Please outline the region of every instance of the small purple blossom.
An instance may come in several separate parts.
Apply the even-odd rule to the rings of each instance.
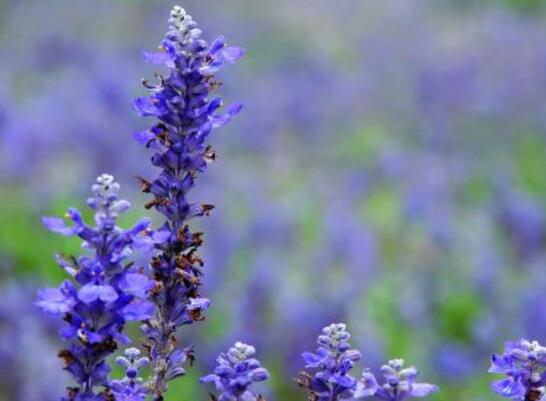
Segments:
[[[200,379],[200,383],[214,383],[219,394],[218,401],[250,401],[261,400],[262,397],[253,393],[250,389],[253,383],[260,382],[267,380],[269,376],[268,371],[262,367],[259,361],[254,358],[256,352],[254,347],[237,341],[234,346],[230,348],[227,354],[222,354],[216,359],[217,365],[213,373],[205,376]]]
[[[75,301],[65,294],[62,288],[43,288],[38,291],[38,295],[36,305],[40,307],[43,311],[49,314],[56,315],[66,313],[70,311],[74,305]]]
[[[546,348],[541,345],[536,341],[530,341],[522,339],[515,342],[506,342],[503,354],[494,354],[491,359],[492,364],[489,370],[490,373],[502,374],[507,377],[492,382],[492,388],[494,392],[502,396],[516,400],[539,399],[544,395],[544,386],[546,383]]]
[[[306,352],[302,354],[306,368],[312,369],[313,373],[303,372],[297,379],[298,384],[308,389],[310,393],[310,399],[323,400],[332,400],[353,398],[353,394],[357,387],[357,380],[349,374],[355,363],[360,360],[361,356],[359,351],[351,348],[349,341],[350,337],[350,333],[346,330],[346,325],[342,323],[337,323],[324,328],[323,333],[319,336],[317,341],[319,346],[316,353]]]
[[[148,219],[142,219],[127,231],[117,226],[117,217],[128,210],[129,203],[118,198],[119,186],[109,174],[97,177],[97,182],[92,188],[93,196],[86,202],[94,212],[95,226],[86,224],[78,210],[70,208],[66,216],[73,223],[68,226],[62,218],[48,217],[43,218],[44,225],[52,231],[64,235],[75,235],[83,240],[82,246],[90,251],[90,255],[75,257],[56,256],[57,263],[72,279],[64,281],[59,288],[46,288],[39,291],[36,303],[46,314],[62,316],[64,322],[60,332],[62,339],[68,342],[69,346],[58,354],[65,361],[65,369],[71,374],[79,386],[67,388],[66,400],[98,400],[106,397],[110,369],[104,359],[117,348],[118,342],[127,343],[128,339],[123,333],[125,322],[132,320],[144,320],[150,318],[154,305],[145,299],[154,285],[153,281],[133,267],[129,257],[133,251],[142,247],[143,238],[153,243],[155,238]],[[97,393],[96,387],[104,387],[103,392]]]
[[[160,252],[150,263],[151,274],[158,284],[152,292],[152,300],[157,306],[155,316],[143,325],[143,330],[148,340],[153,373],[150,386],[153,400],[161,400],[167,388],[167,381],[184,374],[184,362],[194,360],[191,348],[178,346],[174,335],[178,328],[203,319],[201,312],[208,308],[210,301],[199,295],[203,263],[196,253],[202,242],[202,233],[192,232],[187,223],[192,218],[208,215],[213,205],[190,203],[187,196],[197,177],[215,158],[215,154],[206,141],[214,129],[226,124],[241,110],[241,105],[232,105],[222,110],[223,101],[220,97],[211,95],[212,91],[220,86],[214,75],[225,63],[233,63],[244,54],[242,49],[227,46],[225,39],[221,36],[209,44],[201,38],[202,33],[197,24],[181,7],[175,5],[170,14],[167,32],[158,53],[144,53],[145,58],[155,64],[160,64],[168,69],[167,77],[157,73],[158,84],[143,83],[150,93],[133,101],[133,107],[140,116],[153,117],[157,120],[148,130],[135,134],[136,141],[155,151],[150,162],[162,172],[151,182],[141,178],[143,192],[152,194],[153,198],[145,207],[155,209],[165,217],[165,222],[159,231],[162,240],[157,246]]]
[[[354,395],[355,398],[374,396],[380,400],[389,401],[400,401],[409,398],[417,397],[419,398],[424,397],[434,392],[438,391],[438,386],[427,383],[421,383],[416,381],[419,372],[414,366],[404,367],[404,360],[400,359],[393,359],[381,367],[381,371],[383,378],[383,384],[379,385],[373,374],[368,371],[364,371],[362,375],[362,379],[359,383],[358,388]]]
[[[149,359],[146,357],[140,357],[141,352],[136,348],[129,348],[124,351],[125,356],[116,357],[116,363],[125,369],[125,377],[120,380],[112,380],[110,384],[113,395],[114,394],[116,401],[144,401],[148,391],[143,380],[139,375],[140,368],[141,369],[149,364]]]

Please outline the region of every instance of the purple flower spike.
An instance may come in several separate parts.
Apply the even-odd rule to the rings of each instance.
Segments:
[[[308,389],[310,395],[309,400],[326,401],[336,401],[342,399],[356,399],[372,397],[386,401],[400,401],[412,397],[424,397],[433,392],[438,391],[438,387],[432,384],[415,382],[419,371],[414,367],[404,368],[404,361],[400,359],[395,359],[382,366],[381,370],[384,377],[384,383],[380,386],[374,375],[367,368],[363,371],[361,379],[357,380],[349,374],[355,363],[359,361],[361,357],[360,352],[351,348],[349,343],[350,335],[346,330],[345,324],[340,323],[331,325],[323,329],[323,333],[317,338],[319,346],[316,353],[306,352],[302,354],[306,368],[312,369],[314,373],[302,372],[296,379],[296,383]]]
[[[162,64],[168,71],[164,76],[157,74],[157,83],[143,82],[150,94],[133,100],[133,107],[139,115],[157,119],[149,129],[134,135],[136,140],[154,152],[150,162],[162,172],[153,180],[141,179],[142,189],[154,197],[145,207],[153,208],[164,216],[165,222],[155,239],[154,246],[160,251],[158,256],[152,259],[150,270],[153,278],[160,283],[154,288],[152,300],[156,305],[156,314],[142,327],[150,345],[149,353],[153,374],[150,386],[153,401],[162,400],[169,380],[185,374],[184,363],[193,359],[190,348],[177,345],[174,335],[178,328],[203,319],[202,312],[208,308],[210,301],[199,294],[203,263],[196,253],[203,241],[202,233],[192,232],[188,224],[190,219],[208,215],[214,207],[190,202],[187,197],[199,173],[204,172],[217,155],[206,142],[213,130],[227,124],[242,108],[237,104],[223,108],[222,98],[211,95],[221,84],[213,74],[228,63],[233,63],[244,55],[244,50],[234,47],[228,47],[224,37],[219,37],[209,45],[202,37],[202,33],[193,18],[180,7],[176,6],[172,9],[168,23],[168,30],[157,53],[144,53],[145,58],[155,64]]]
[[[514,400],[521,400],[540,399],[544,394],[544,386],[546,383],[546,348],[541,345],[536,341],[530,341],[523,339],[516,342],[506,342],[504,352],[502,355],[494,354],[491,359],[490,373],[501,374],[507,377],[493,381],[491,387],[494,392],[504,397],[510,398]]]
[[[427,383],[419,383],[415,381],[418,375],[418,370],[413,366],[405,368],[403,359],[394,359],[381,367],[381,371],[384,379],[384,384],[377,387],[374,396],[379,399],[387,401],[400,401],[405,399],[414,397],[421,398],[438,391],[438,386]],[[369,375],[363,375],[364,382],[371,382]]]
[[[226,354],[221,354],[216,360],[217,366],[212,374],[206,375],[200,379],[200,383],[214,383],[217,391],[219,392],[218,401],[251,401],[264,400],[261,396],[253,393],[250,389],[253,383],[264,381],[269,378],[269,374],[267,370],[261,366],[260,362],[254,358],[255,352],[254,347],[238,341]]]
[[[342,323],[338,323],[325,327],[319,336],[317,341],[319,346],[316,353],[304,352],[302,355],[306,369],[312,369],[314,373],[302,372],[296,380],[299,385],[308,389],[311,396],[310,398],[322,401],[353,398],[353,394],[357,388],[358,381],[349,374],[355,363],[359,361],[361,357],[360,351],[352,349],[349,343],[350,334],[346,329],[346,325]]]
[[[74,225],[68,227],[62,219],[52,217],[42,219],[47,228],[59,234],[79,236],[83,241],[83,246],[92,252],[91,256],[65,257],[57,255],[56,259],[59,265],[74,281],[67,280],[58,288],[47,288],[39,291],[36,303],[45,313],[62,316],[63,320],[61,336],[69,345],[58,354],[65,361],[65,368],[72,376],[78,386],[68,388],[65,400],[108,400],[109,374],[110,369],[105,360],[117,347],[117,343],[129,341],[122,333],[126,321],[150,319],[154,305],[145,299],[155,284],[152,280],[136,271],[128,257],[134,249],[139,249],[144,237],[153,242],[154,234],[150,229],[148,220],[142,220],[127,231],[117,226],[117,217],[129,209],[129,202],[118,198],[119,186],[109,174],[97,177],[97,182],[92,187],[93,196],[86,202],[94,212],[94,226],[86,224],[77,210],[70,208],[67,215]]]

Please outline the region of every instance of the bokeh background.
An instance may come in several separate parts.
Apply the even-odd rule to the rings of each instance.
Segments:
[[[192,198],[218,207],[202,225],[207,239],[203,251],[206,264],[205,292],[214,302],[206,321],[183,334],[182,341],[195,344],[199,360],[189,376],[173,384],[168,400],[206,400],[206,392],[196,384],[196,378],[210,366],[215,355],[237,339],[254,344],[273,378],[264,390],[269,400],[305,400],[291,379],[302,366],[299,352],[314,349],[317,331],[330,322],[346,321],[367,366],[377,367],[387,359],[398,355],[420,366],[423,377],[443,387],[431,400],[499,400],[489,389],[488,358],[508,338],[524,336],[546,341],[546,27],[546,6],[542,0],[183,0],[182,5],[196,18],[210,39],[221,33],[248,50],[245,60],[221,72],[227,99],[245,102],[244,113],[212,140],[220,158],[204,176]],[[114,174],[134,206],[131,218],[144,213],[134,176],[154,174],[147,165],[149,156],[131,137],[148,123],[133,114],[129,100],[142,93],[139,81],[155,70],[141,59],[141,50],[154,49],[162,37],[171,2],[150,0],[34,0],[0,0],[0,401],[56,401],[66,379],[56,358],[56,323],[43,318],[31,304],[37,287],[58,282],[62,276],[52,258],[54,250],[78,252],[78,242],[47,233],[39,224],[42,214],[62,213],[70,205],[82,207],[94,176],[105,171]]]

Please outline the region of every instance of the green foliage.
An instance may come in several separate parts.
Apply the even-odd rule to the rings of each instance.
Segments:
[[[63,215],[66,210],[61,207],[61,202],[56,203],[46,211],[33,207],[30,202],[30,198],[19,189],[15,188],[3,188],[0,193],[2,200],[0,204],[0,223],[4,229],[0,230],[0,252],[6,259],[12,272],[16,274],[30,274],[39,276],[42,280],[57,281],[63,277],[63,273],[55,264],[53,257],[53,252],[74,253],[79,249],[78,239],[62,237],[48,232],[41,224],[41,218],[42,214]]]
[[[542,137],[537,135],[526,135],[521,138],[518,148],[515,151],[515,158],[518,178],[522,187],[534,195],[541,196],[546,203],[546,143]]]
[[[1,203],[0,201],[0,223],[4,229],[0,231],[0,253],[11,274],[20,275],[32,275],[38,281],[58,282],[66,277],[63,271],[56,265],[53,255],[57,253],[72,255],[82,254],[81,239],[74,237],[65,237],[48,231],[41,225],[41,217],[46,216],[63,216],[68,208],[73,205],[79,208],[87,221],[91,224],[93,218],[88,208],[80,201],[69,198],[59,198],[45,204],[35,204],[30,202],[33,198],[24,193],[20,188],[12,187],[5,187],[0,190]],[[119,219],[121,227],[128,227],[135,222],[138,217],[138,213],[132,210]]]

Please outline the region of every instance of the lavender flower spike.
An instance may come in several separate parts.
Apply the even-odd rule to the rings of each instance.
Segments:
[[[268,380],[269,375],[267,370],[263,368],[258,360],[254,358],[255,350],[253,346],[238,342],[225,354],[221,354],[217,359],[217,366],[212,374],[205,376],[200,379],[200,383],[206,383],[213,382],[220,394],[217,401],[250,401],[263,400],[262,396],[256,395],[249,389],[253,383]],[[215,396],[212,400],[216,400]]]
[[[154,286],[153,281],[137,271],[127,259],[134,249],[152,249],[157,239],[150,229],[150,223],[147,219],[139,220],[132,229],[124,230],[116,225],[117,217],[129,209],[129,203],[118,198],[119,186],[110,175],[101,175],[92,187],[93,195],[88,201],[88,205],[95,211],[95,226],[89,226],[83,220],[79,211],[73,208],[69,209],[67,216],[73,223],[67,226],[62,218],[46,217],[42,221],[51,231],[66,235],[79,236],[83,241],[83,246],[91,251],[90,256],[64,258],[57,254],[57,263],[71,276],[72,280],[67,280],[58,288],[47,288],[39,291],[37,305],[47,313],[62,316],[64,321],[60,336],[70,344],[58,354],[66,363],[65,369],[75,378],[77,386],[68,388],[64,401],[99,400],[110,398],[108,376],[110,369],[105,360],[117,347],[118,342],[126,343],[129,339],[122,333],[126,321],[133,320],[141,321],[150,318],[154,305],[144,299]]]
[[[161,229],[165,239],[158,247],[160,254],[151,261],[151,271],[154,279],[159,283],[154,290],[152,298],[156,305],[156,314],[143,328],[147,341],[153,372],[150,388],[154,400],[161,400],[167,388],[167,381],[185,374],[184,363],[194,359],[190,347],[183,348],[178,345],[174,335],[178,328],[203,319],[202,313],[209,305],[209,300],[199,295],[203,263],[196,253],[202,242],[202,233],[192,232],[187,223],[192,218],[207,215],[214,206],[190,203],[186,197],[198,174],[206,169],[207,165],[215,159],[215,153],[206,142],[213,129],[223,126],[241,109],[241,105],[233,105],[221,112],[222,101],[220,97],[212,97],[210,93],[221,85],[213,75],[226,63],[233,63],[244,54],[241,49],[227,46],[224,37],[219,37],[209,44],[201,38],[202,33],[193,19],[181,7],[175,6],[170,14],[168,31],[161,44],[159,53],[146,53],[145,57],[151,62],[164,65],[169,71],[165,77],[157,73],[158,83],[153,86],[144,80],[144,84],[150,91],[149,96],[137,98],[133,103],[135,110],[142,116],[150,116],[157,119],[150,129],[135,135],[135,139],[155,151],[150,162],[161,170],[159,176],[151,182],[141,178],[143,192],[152,194],[154,198],[145,207],[155,209],[167,219]]]
[[[354,394],[354,398],[359,398],[373,396],[381,400],[388,401],[401,401],[407,398],[418,397],[424,397],[434,392],[438,391],[438,386],[427,383],[421,383],[415,382],[419,372],[414,366],[404,367],[404,360],[400,359],[393,359],[381,367],[381,371],[385,382],[379,387],[373,374],[368,371],[364,371]]]
[[[353,394],[357,387],[357,380],[349,374],[355,363],[359,361],[361,357],[360,351],[352,349],[349,343],[350,335],[346,330],[346,325],[342,323],[337,324],[333,324],[323,329],[323,334],[319,336],[317,341],[319,346],[316,353],[306,352],[302,354],[304,360],[307,368],[313,369],[314,373],[303,372],[297,377],[296,381],[299,385],[308,389],[309,393],[309,399],[319,401],[332,401],[340,399],[344,399],[353,398]]]
[[[495,380],[492,384],[493,391],[502,396],[516,400],[537,400],[542,398],[544,394],[544,387],[546,383],[546,348],[541,345],[536,341],[530,341],[523,339],[516,342],[506,342],[503,354],[499,355],[495,353],[492,357],[492,365],[488,372],[506,375],[503,379]]]

